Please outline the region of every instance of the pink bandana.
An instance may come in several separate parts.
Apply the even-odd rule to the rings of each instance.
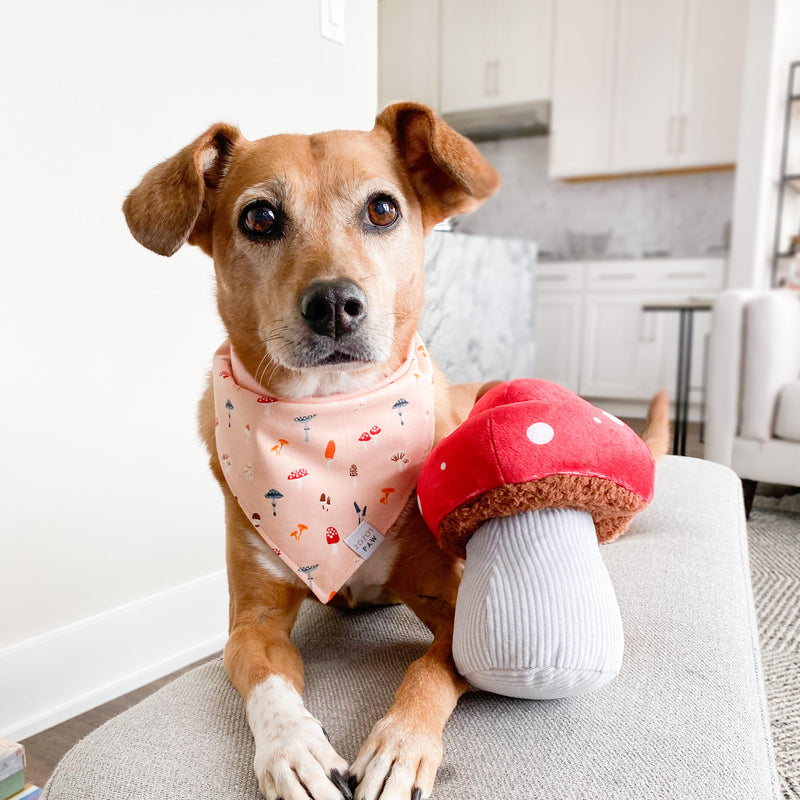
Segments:
[[[421,341],[415,336],[408,357],[398,371],[367,392],[293,401],[264,396],[225,342],[215,354],[213,364],[217,451],[228,485],[255,529],[280,558],[301,577],[320,600],[326,604],[355,571],[376,551],[413,493],[421,466],[432,447],[434,434],[434,379],[431,361]]]

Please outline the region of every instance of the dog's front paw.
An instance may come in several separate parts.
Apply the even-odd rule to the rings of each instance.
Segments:
[[[320,724],[306,709],[298,692],[282,677],[273,675],[252,691],[247,704],[247,716],[255,741],[256,750],[254,766],[260,789],[266,800],[352,800],[352,793],[348,784],[349,775],[346,762],[338,755],[329,742]]]
[[[442,759],[442,745],[440,736],[427,733],[418,726],[412,726],[388,715],[375,725],[350,770],[358,785],[355,794],[355,800],[421,800],[431,795],[437,771]]]

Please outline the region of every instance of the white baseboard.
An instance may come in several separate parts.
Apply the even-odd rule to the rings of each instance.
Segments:
[[[227,637],[228,615],[227,580],[224,570],[209,575],[0,650],[0,738],[18,741],[55,725],[222,649]]]

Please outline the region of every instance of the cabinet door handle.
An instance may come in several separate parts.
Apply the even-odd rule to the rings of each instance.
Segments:
[[[485,63],[484,87],[484,91],[486,96],[491,96],[492,92],[492,66],[493,62],[487,61]]]
[[[702,271],[688,272],[681,272],[674,271],[666,273],[666,277],[670,280],[690,280],[703,279],[707,277],[706,273]]]
[[[677,119],[675,115],[669,117],[668,131],[667,154],[673,154],[676,152],[675,143],[675,135]]]
[[[636,275],[632,273],[605,273],[598,276],[599,280],[631,280],[635,279]]]
[[[495,96],[500,94],[499,72],[500,68],[500,61],[496,60],[494,63],[494,94]]]

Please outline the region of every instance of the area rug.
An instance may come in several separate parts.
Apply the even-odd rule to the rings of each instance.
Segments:
[[[748,525],[752,582],[759,627],[767,698],[770,714],[776,759],[784,798],[788,800],[800,800],[800,513],[779,510],[765,498],[757,497]]]

